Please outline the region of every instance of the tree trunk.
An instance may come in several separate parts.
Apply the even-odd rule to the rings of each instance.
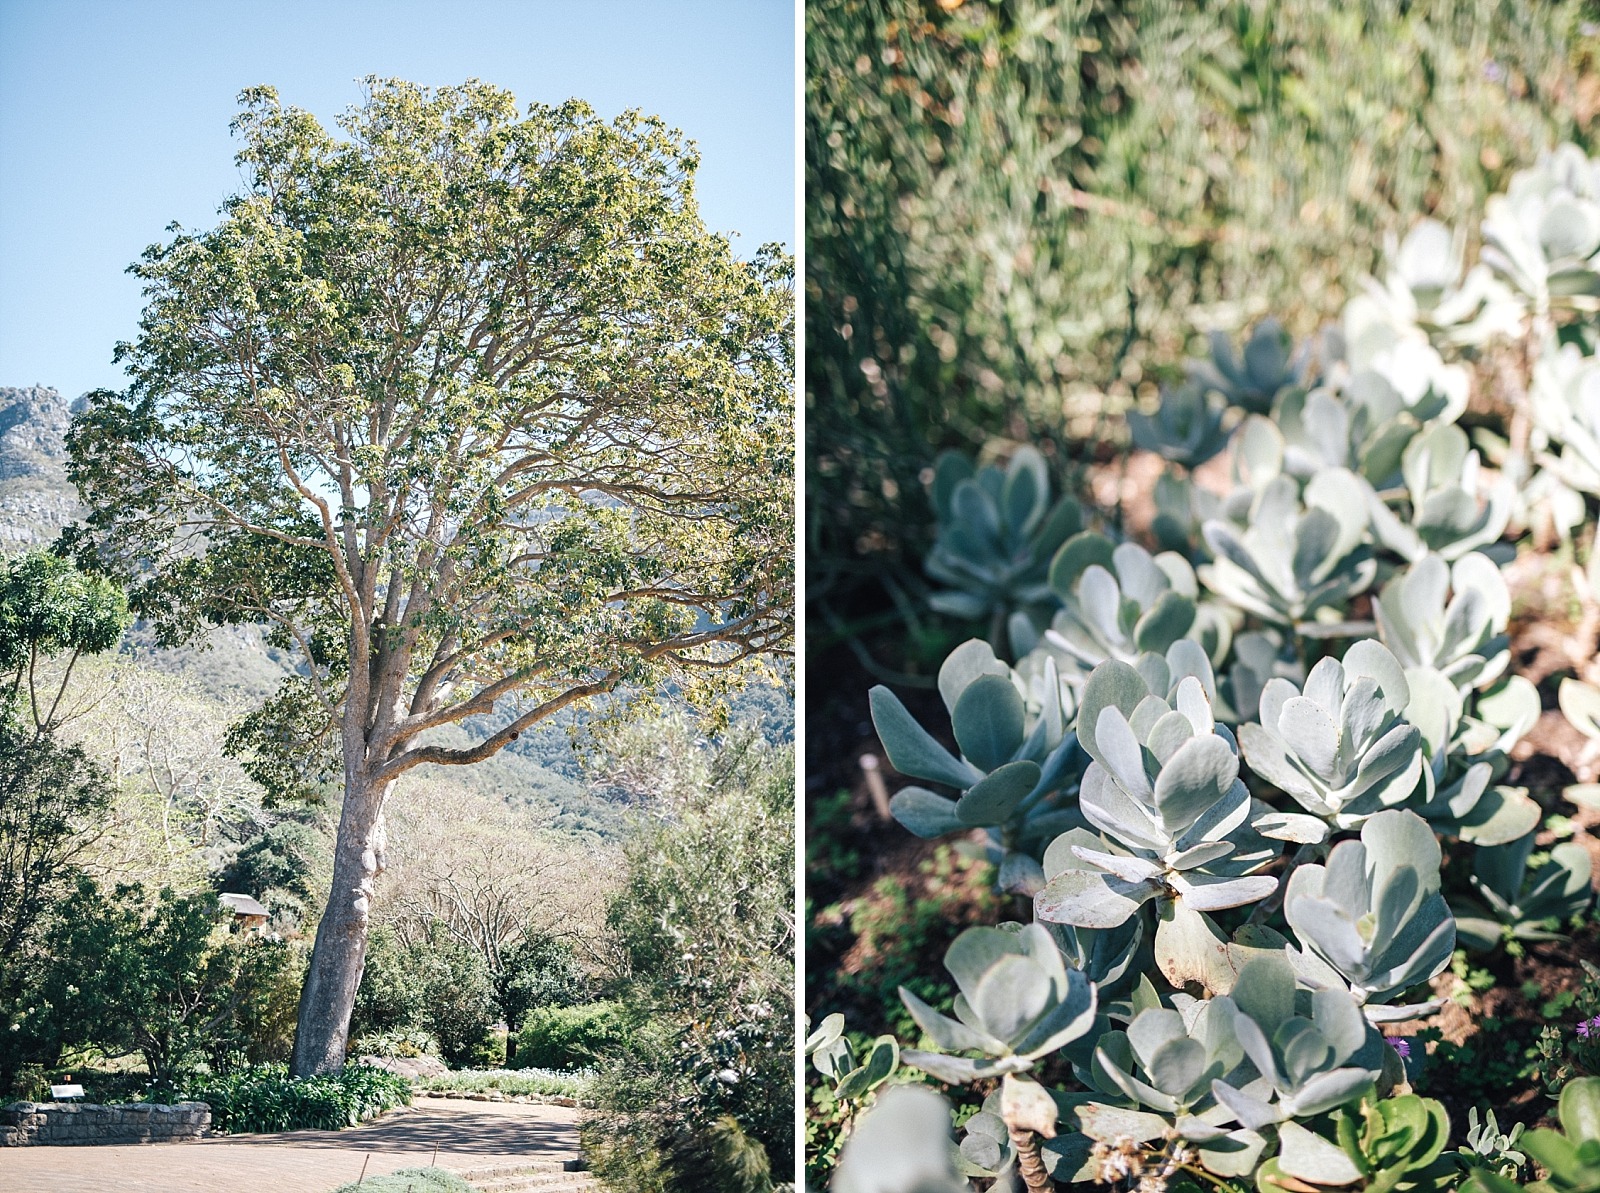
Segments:
[[[333,877],[327,906],[320,921],[300,1001],[291,1073],[300,1077],[338,1072],[344,1066],[351,1013],[364,969],[374,883],[384,864],[385,836],[383,811],[392,783],[380,786],[347,760],[345,795],[335,847]]]

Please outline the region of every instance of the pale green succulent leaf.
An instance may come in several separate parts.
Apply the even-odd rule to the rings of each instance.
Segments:
[[[920,787],[908,786],[894,793],[890,801],[890,812],[900,824],[918,837],[930,840],[964,828],[963,822],[956,813],[957,802]]]
[[[874,726],[895,769],[908,776],[964,789],[981,779],[983,773],[955,757],[922,728],[889,689],[880,685],[870,690],[869,699]]]

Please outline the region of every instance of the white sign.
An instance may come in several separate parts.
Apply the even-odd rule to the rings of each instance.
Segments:
[[[51,1085],[51,1091],[53,1099],[72,1098],[84,1098],[84,1090],[82,1084],[68,1084],[64,1085]]]

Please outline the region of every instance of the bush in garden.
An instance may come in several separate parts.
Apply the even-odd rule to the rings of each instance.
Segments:
[[[507,1039],[508,1065],[514,1061],[517,1034],[528,1013],[535,1008],[572,1006],[592,1001],[594,983],[580,965],[570,942],[552,935],[536,934],[518,941],[504,952],[501,971],[492,975],[497,1003],[510,1032]]]
[[[902,989],[923,1045],[902,1051],[891,1037],[858,1066],[835,1021],[807,1042],[813,1064],[857,1110],[897,1068],[916,1068],[947,1084],[995,1083],[946,1166],[948,1121],[937,1104],[889,1091],[858,1125],[840,1160],[837,1190],[963,1188],[963,1177],[1006,1177],[1038,1192],[1060,1183],[1253,1183],[1260,1193],[1512,1187],[1524,1152],[1550,1171],[1540,1190],[1595,1188],[1600,1172],[1600,1081],[1572,1080],[1561,1094],[1562,1131],[1506,1135],[1474,1118],[1463,1150],[1450,1154],[1446,1109],[1409,1088],[1405,1042],[1386,1034],[1439,1008],[1428,987],[1455,954],[1557,938],[1591,908],[1593,875],[1587,851],[1571,843],[1534,853],[1543,810],[1505,782],[1511,751],[1541,713],[1537,689],[1510,669],[1504,534],[1536,516],[1527,494],[1552,495],[1577,552],[1594,556],[1593,479],[1579,467],[1600,399],[1571,380],[1566,406],[1538,414],[1511,391],[1513,433],[1491,449],[1500,475],[1491,481],[1457,421],[1467,406],[1465,360],[1495,359],[1527,388],[1581,373],[1573,346],[1600,346],[1600,163],[1564,145],[1489,203],[1481,262],[1468,270],[1452,235],[1426,223],[1394,247],[1389,275],[1346,306],[1341,334],[1295,348],[1277,324],[1259,325],[1240,352],[1218,339],[1190,383],[1228,407],[1231,492],[1204,493],[1188,475],[1172,474],[1189,509],[1160,556],[1096,528],[1065,539],[1046,569],[1048,594],[1029,615],[1049,624],[1013,664],[999,656],[1027,633],[957,647],[937,677],[956,748],[948,749],[885,687],[872,690],[873,720],[893,766],[916,781],[891,799],[893,816],[923,838],[982,832],[1002,890],[1031,899],[1032,921],[967,929],[944,955],[959,990],[951,1018]],[[1138,424],[1138,442],[1178,466],[1197,456],[1192,406]],[[1579,730],[1600,739],[1600,692],[1567,680],[1560,703]],[[949,514],[989,522],[989,508],[971,500]]]
[[[455,1090],[471,1092],[498,1091],[510,1096],[525,1095],[570,1097],[576,1099],[585,1097],[596,1072],[592,1068],[568,1071],[525,1068],[516,1070],[502,1069],[485,1070],[463,1069],[435,1076],[416,1079],[417,1089],[431,1092]]]
[[[596,1107],[583,1126],[585,1151],[595,1171],[608,1185],[651,1193],[763,1193],[794,1166],[793,1056],[794,765],[792,748],[754,748],[733,738],[717,748],[704,789],[684,795],[672,816],[643,830],[628,850],[627,876],[609,908],[608,922],[620,953],[618,989],[630,1029],[625,1044],[607,1050],[590,1091]]]
[[[519,1033],[515,1058],[516,1067],[567,1070],[593,1066],[597,1060],[629,1044],[632,1033],[628,1019],[620,1003],[611,1000],[577,1006],[536,1008],[529,1013]]]
[[[367,1065],[350,1065],[338,1074],[307,1078],[290,1077],[286,1064],[251,1067],[225,1076],[189,1081],[187,1095],[211,1105],[214,1130],[230,1133],[274,1132],[305,1129],[336,1130],[357,1124],[412,1100],[411,1080]]]
[[[440,1056],[454,1067],[490,1060],[490,1028],[498,1015],[492,978],[481,955],[440,931],[430,932],[415,941],[403,942],[391,928],[383,927],[374,930],[352,1020],[352,1037],[407,1037],[422,1032],[437,1046]]]
[[[240,969],[260,950],[272,945],[231,930],[231,913],[223,912],[211,891],[181,895],[166,889],[152,895],[136,884],[120,885],[108,893],[83,877],[74,893],[59,906],[45,942],[52,960],[45,972],[36,1013],[59,1026],[63,1040],[90,1045],[113,1057],[135,1053],[144,1061],[152,1086],[170,1089],[199,1065],[231,1020],[238,1002]]]
[[[379,924],[370,933],[366,960],[352,1018],[351,1038],[397,1037],[422,1030],[424,987],[403,943],[391,927]]]
[[[307,960],[304,940],[266,937],[250,940],[243,952],[233,992],[231,1014],[228,1021],[218,1026],[207,1045],[212,1071],[225,1071],[239,1063],[252,1064],[287,1062],[291,1053],[299,1001]]]

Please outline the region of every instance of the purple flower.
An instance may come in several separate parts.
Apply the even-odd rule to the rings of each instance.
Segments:
[[[1576,1024],[1575,1030],[1578,1036],[1583,1039],[1589,1039],[1593,1033],[1600,1032],[1600,1015]]]
[[[1505,78],[1505,69],[1497,62],[1490,60],[1483,65],[1483,73],[1486,80],[1496,84]]]
[[[1401,1037],[1386,1037],[1386,1042],[1391,1045],[1402,1059],[1409,1059],[1410,1055],[1410,1044],[1408,1039]]]
[[[1584,1021],[1577,1024],[1575,1029],[1578,1036],[1587,1039],[1590,1033],[1590,1025],[1589,1021]]]

